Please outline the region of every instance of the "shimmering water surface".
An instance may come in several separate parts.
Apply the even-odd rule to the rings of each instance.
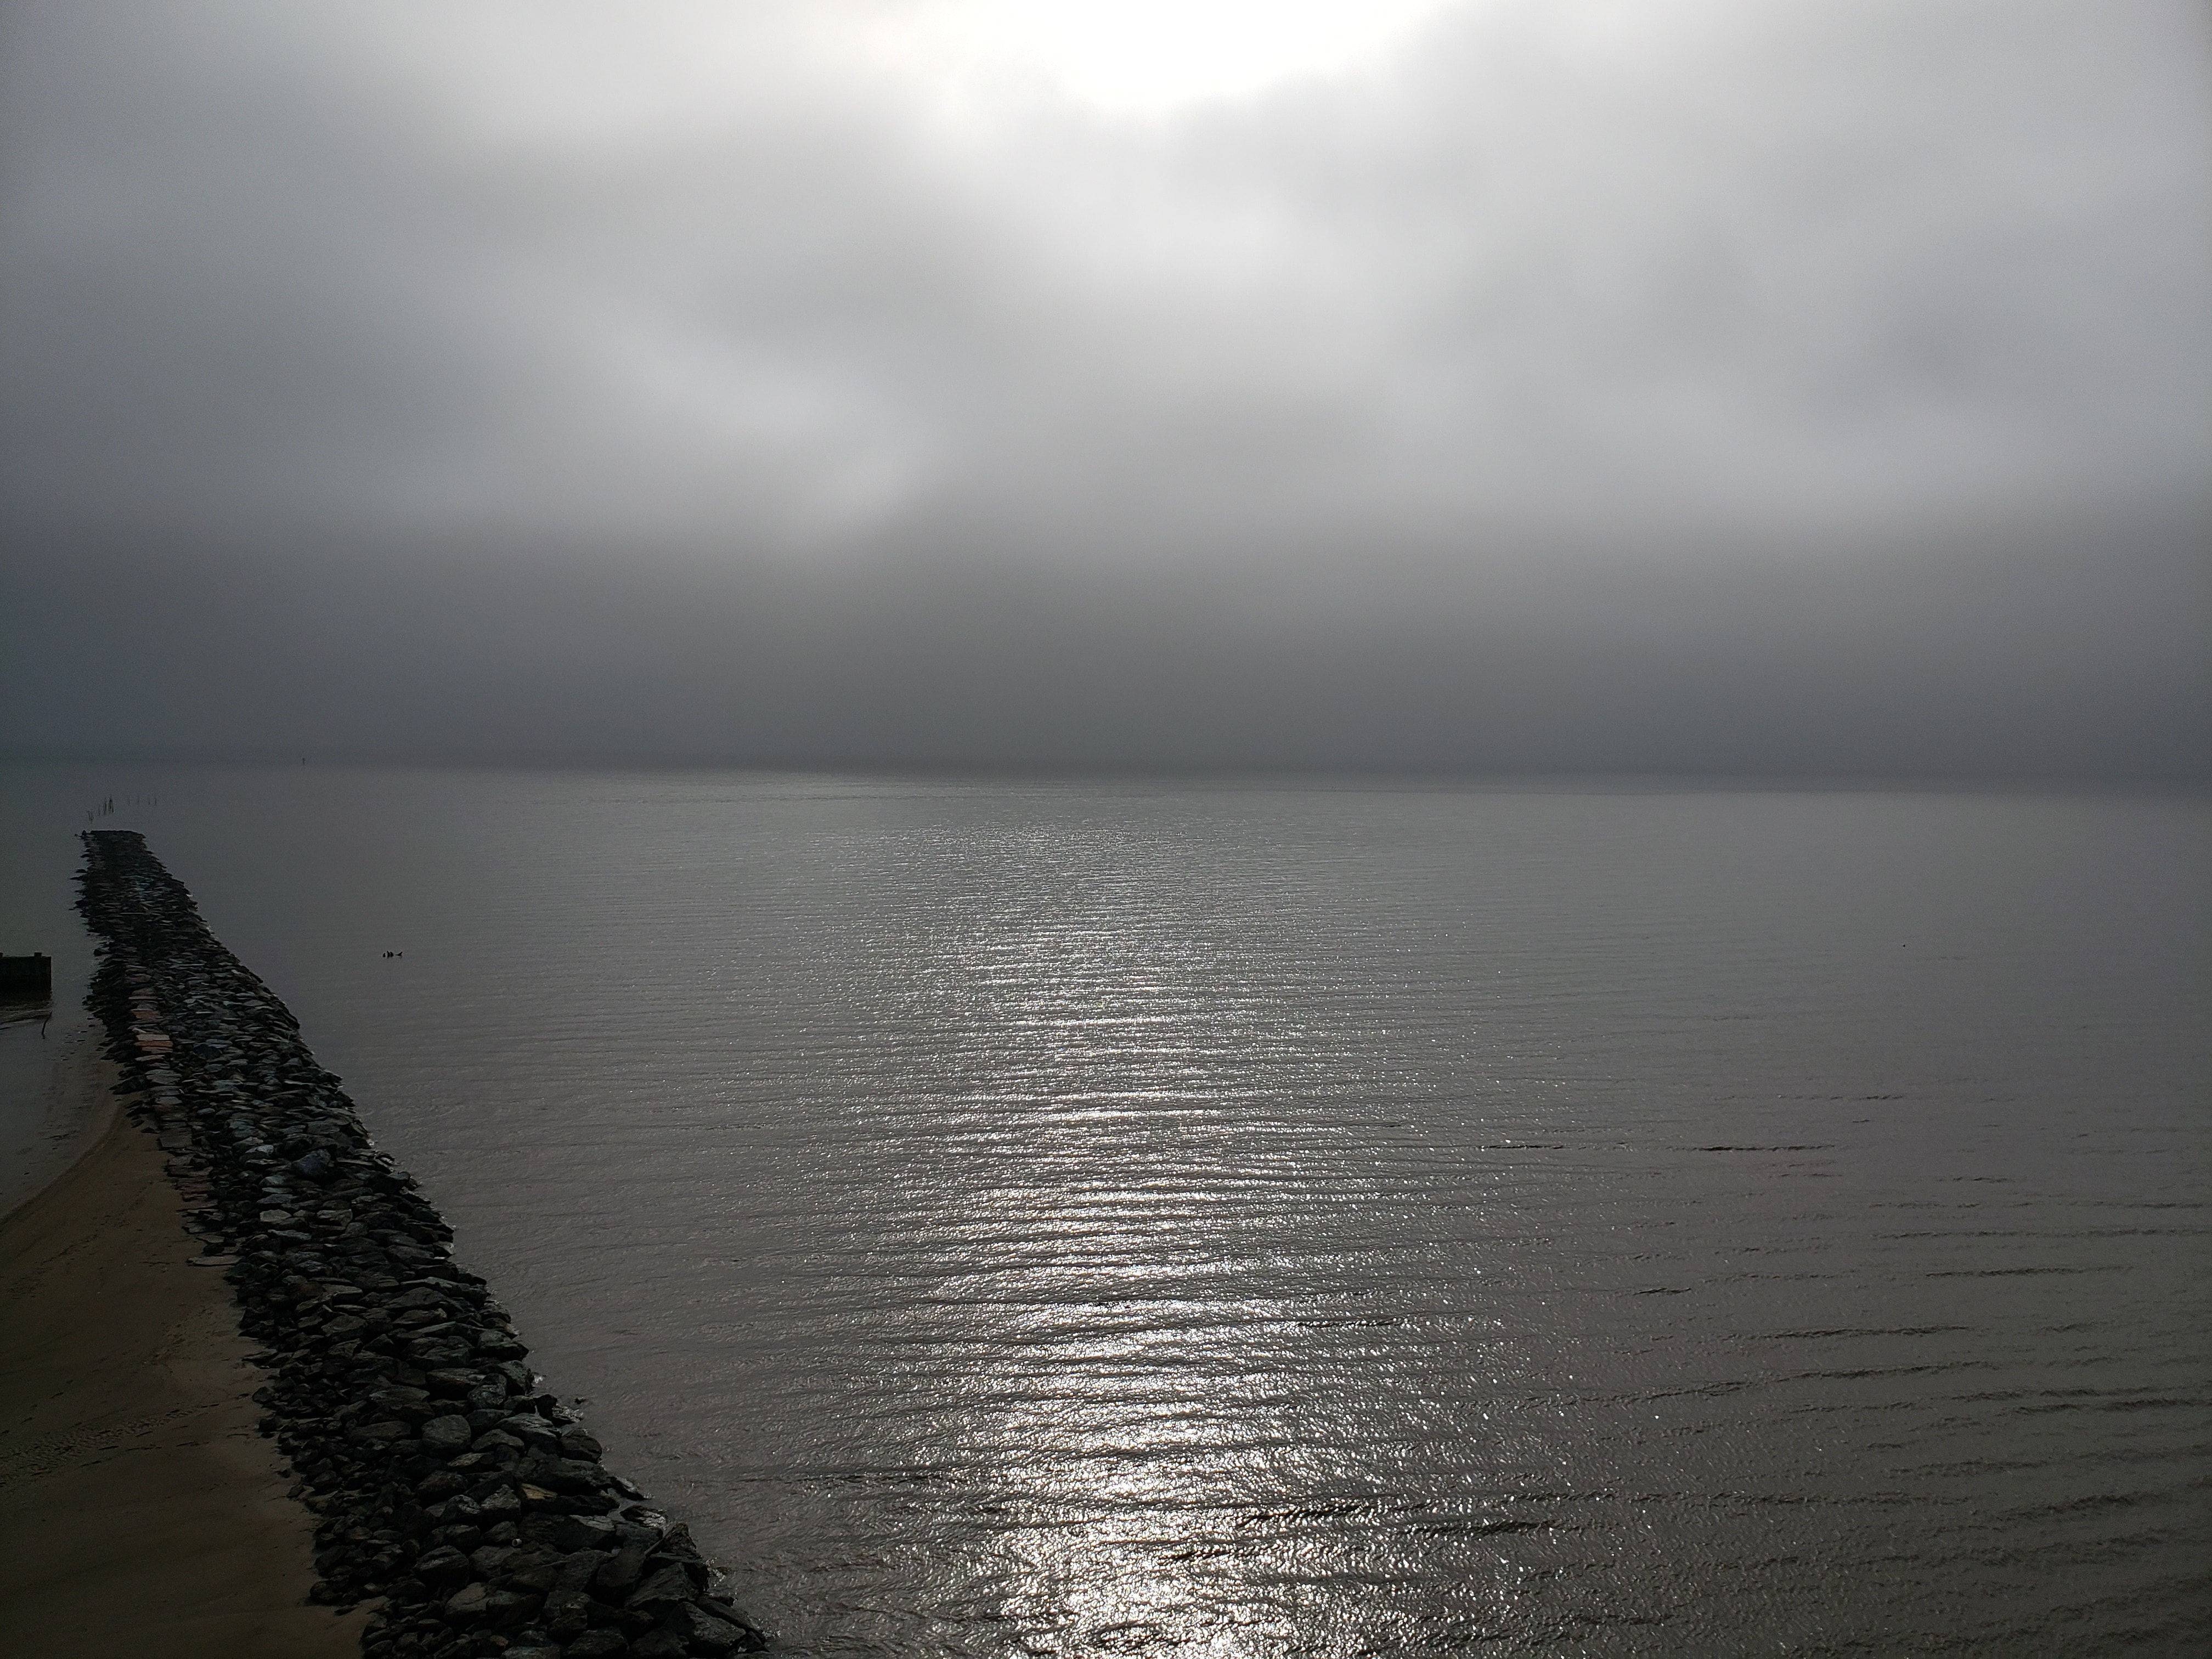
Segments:
[[[285,996],[386,1146],[422,1176],[561,1386],[582,1394],[612,1458],[684,1515],[793,1651],[832,1656],[2201,1652],[2212,1639],[2207,913],[2212,813],[2202,799],[1391,785],[927,782],[752,775],[18,768],[10,774],[11,927],[55,913],[88,804],[137,790],[161,801],[101,822],[143,828],[224,939]]]

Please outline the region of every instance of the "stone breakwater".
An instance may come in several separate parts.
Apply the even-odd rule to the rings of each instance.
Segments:
[[[79,907],[100,945],[88,1005],[106,1028],[107,1052],[124,1069],[131,1116],[155,1133],[207,1265],[223,1268],[270,1382],[253,1396],[299,1480],[293,1492],[319,1516],[316,1599],[340,1607],[377,1601],[362,1645],[374,1658],[501,1654],[507,1659],[696,1659],[764,1648],[767,1638],[725,1597],[689,1534],[603,1464],[600,1444],[527,1365],[527,1350],[482,1279],[453,1261],[450,1230],[408,1176],[375,1149],[335,1076],[317,1065],[283,1004],[210,934],[187,892],[131,831],[88,831]]]

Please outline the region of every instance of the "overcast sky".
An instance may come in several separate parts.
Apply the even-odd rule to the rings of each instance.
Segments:
[[[1356,3],[801,0],[10,1],[0,43],[0,380],[8,559],[3,744],[25,750],[570,755],[1011,763],[2203,774],[2212,585],[2212,26],[2194,0],[1357,0]]]

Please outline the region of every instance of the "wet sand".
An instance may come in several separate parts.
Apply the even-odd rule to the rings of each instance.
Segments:
[[[337,1615],[305,1601],[313,1578],[311,1516],[292,1498],[275,1448],[255,1433],[251,1391],[260,1385],[221,1271],[200,1265],[153,1139],[112,1107],[114,1070],[83,1042],[61,1057],[56,1074],[90,1127],[85,1152],[54,1183],[0,1221],[0,1612],[9,1654],[27,1659],[125,1652],[156,1659],[330,1659],[357,1654],[365,1613]]]
[[[77,1048],[96,1053],[99,1036],[84,1017],[67,1012],[52,1019],[43,1036],[35,1020],[17,1019],[0,1027],[0,1221],[53,1182],[85,1151],[87,1130],[105,1123],[108,1097],[102,1092],[96,1103],[75,1084],[75,1070],[61,1063]]]

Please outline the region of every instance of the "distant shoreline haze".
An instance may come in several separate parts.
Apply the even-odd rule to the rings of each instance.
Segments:
[[[82,538],[15,575],[0,680],[0,750],[24,754],[597,759],[725,763],[1189,772],[1223,769],[2121,778],[2212,778],[2212,564],[2194,523],[2033,544],[1805,555],[1690,574],[1588,550],[1515,574],[1474,557],[1164,572],[944,559],[807,568],[664,552],[619,560],[578,550],[380,552],[305,567],[293,555]]]
[[[270,750],[0,750],[0,768],[295,769],[305,766],[349,770],[759,775],[925,782],[1156,783],[1180,787],[1501,791],[1547,793],[1972,793],[2199,795],[2212,792],[2212,774],[2187,771],[1977,772],[1961,769],[1922,772],[1629,770],[1462,769],[1317,764],[1301,766],[1170,765],[958,757],[941,759],[848,756],[362,750],[301,756]]]

